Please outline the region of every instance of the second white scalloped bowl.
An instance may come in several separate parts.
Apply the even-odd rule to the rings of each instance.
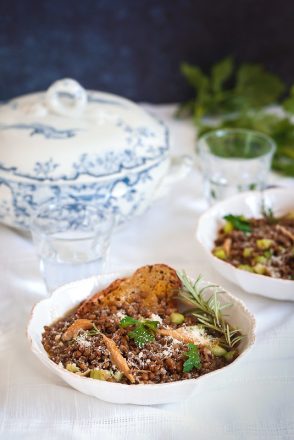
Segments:
[[[248,293],[252,293],[279,300],[289,300],[294,301],[294,281],[274,278],[267,276],[251,273],[247,271],[239,269],[228,263],[214,256],[212,251],[218,230],[224,222],[223,217],[228,214],[239,215],[258,218],[262,217],[262,204],[264,203],[266,207],[270,207],[273,211],[274,215],[281,216],[294,209],[294,188],[277,188],[259,192],[254,191],[241,193],[217,203],[206,211],[199,219],[196,233],[196,237],[204,249],[207,257],[212,266],[224,277],[230,281],[238,285]]]

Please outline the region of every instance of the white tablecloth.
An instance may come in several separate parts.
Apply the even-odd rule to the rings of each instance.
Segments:
[[[194,240],[194,234],[197,218],[204,205],[201,193],[201,179],[196,167],[185,179],[176,185],[166,197],[158,201],[143,215],[133,220],[118,231],[113,238],[108,269],[135,268],[148,263],[164,262],[178,269],[184,269],[191,275],[202,273],[205,277],[221,284],[243,300],[257,318],[257,341],[251,352],[233,368],[223,372],[211,385],[205,383],[205,388],[198,388],[192,398],[174,404],[155,406],[138,406],[109,404],[87,396],[73,390],[41,365],[31,352],[26,337],[26,326],[32,305],[45,296],[45,288],[38,269],[38,261],[29,237],[4,226],[0,227],[0,439],[16,439],[124,439],[131,440],[216,439],[245,440],[294,439],[294,302],[281,302],[247,294],[221,277],[208,265],[200,248]],[[170,128],[173,141],[173,153],[190,153],[194,147],[194,129],[189,121],[176,121],[172,118],[174,107],[170,106],[149,107],[166,121]],[[287,184],[294,184],[289,180],[283,180]],[[276,181],[277,177],[272,175],[271,179]]]

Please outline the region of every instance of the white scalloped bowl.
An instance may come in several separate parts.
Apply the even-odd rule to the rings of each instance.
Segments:
[[[240,351],[240,356],[228,366],[205,375],[197,379],[186,380],[163,384],[129,385],[117,383],[112,383],[79,376],[66,370],[49,359],[41,341],[44,325],[49,325],[62,316],[69,310],[75,307],[89,296],[104,288],[114,279],[130,274],[124,272],[93,277],[65,285],[57,289],[52,296],[37,303],[33,309],[28,326],[27,333],[31,345],[31,349],[42,363],[71,386],[82,393],[113,403],[147,405],[169,403],[182,400],[192,394],[199,385],[216,381],[218,375],[222,374],[224,370],[234,368],[253,344],[255,339],[255,319],[242,302],[227,292],[221,293],[219,297],[221,302],[229,302],[233,304],[228,310],[228,321],[233,325],[238,327],[246,337],[242,341],[239,347]],[[203,282],[207,285],[212,283]]]
[[[196,235],[198,241],[204,249],[208,259],[212,266],[225,278],[238,285],[248,293],[252,293],[279,300],[289,300],[294,301],[294,281],[274,278],[262,275],[252,273],[239,269],[228,263],[215,257],[212,252],[217,233],[224,221],[223,217],[228,214],[241,215],[248,217],[261,218],[262,201],[273,210],[274,215],[281,216],[294,209],[294,188],[276,188],[263,191],[262,193],[253,191],[241,193],[217,203],[206,211],[198,220]]]

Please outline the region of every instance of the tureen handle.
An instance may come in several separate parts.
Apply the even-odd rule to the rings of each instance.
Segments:
[[[72,79],[66,78],[55,82],[50,86],[46,93],[46,104],[50,110],[57,114],[61,115],[74,117],[75,116],[79,116],[85,108],[87,101],[87,93],[85,89],[76,81]]]

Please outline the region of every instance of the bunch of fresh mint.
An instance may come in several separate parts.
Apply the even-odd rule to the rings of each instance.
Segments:
[[[178,110],[178,116],[191,115],[198,129],[198,136],[213,129],[222,128],[245,128],[260,131],[270,136],[275,140],[277,147],[273,162],[273,169],[289,176],[294,176],[294,124],[291,119],[291,114],[294,114],[294,85],[290,90],[288,96],[283,100],[286,90],[286,86],[278,76],[266,71],[262,65],[256,64],[242,64],[237,67],[232,58],[228,57],[222,60],[213,66],[209,75],[205,74],[199,67],[190,65],[186,63],[182,64],[181,71],[195,92],[194,98],[182,104]],[[278,104],[282,106],[285,112],[284,117],[268,111],[268,107],[274,104]],[[220,121],[218,125],[207,123],[207,117],[217,117]]]

